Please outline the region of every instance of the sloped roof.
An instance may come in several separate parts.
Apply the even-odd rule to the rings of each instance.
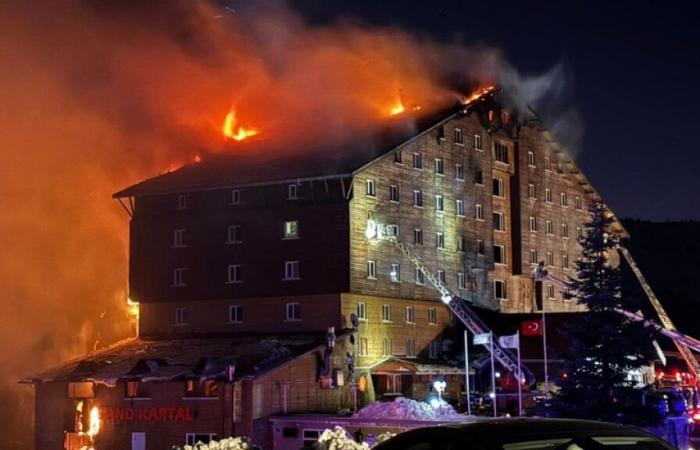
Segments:
[[[92,381],[112,386],[119,380],[128,379],[147,381],[161,381],[191,378],[206,379],[220,379],[225,377],[228,366],[235,365],[235,380],[247,376],[258,376],[319,348],[326,345],[327,338],[324,332],[297,334],[252,334],[230,337],[170,339],[153,339],[131,338],[120,341],[105,349],[90,355],[74,359],[62,365],[23,379],[22,383],[32,383],[56,381]],[[348,335],[350,331],[338,333],[336,339],[340,339]]]

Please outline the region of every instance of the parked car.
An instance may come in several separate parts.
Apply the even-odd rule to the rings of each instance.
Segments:
[[[603,422],[565,419],[514,418],[483,420],[472,423],[431,427],[411,430],[398,435],[376,446],[373,450],[631,450],[635,449],[650,450],[669,450],[674,448],[669,444],[646,432],[636,428]]]

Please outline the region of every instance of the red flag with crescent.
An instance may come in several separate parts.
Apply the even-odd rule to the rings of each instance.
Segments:
[[[542,335],[542,321],[539,319],[535,320],[529,320],[521,322],[521,332],[523,336],[535,336]]]

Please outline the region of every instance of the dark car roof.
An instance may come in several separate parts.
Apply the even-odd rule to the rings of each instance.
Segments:
[[[479,422],[450,425],[449,428],[467,433],[480,432],[491,433],[496,431],[501,432],[506,431],[514,435],[521,435],[557,432],[561,431],[572,432],[590,432],[588,431],[621,433],[631,435],[646,435],[642,430],[632,427],[611,423],[588,420],[568,419],[530,418],[501,418]]]

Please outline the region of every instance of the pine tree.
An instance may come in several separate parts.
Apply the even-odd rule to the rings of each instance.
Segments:
[[[589,207],[590,221],[584,227],[585,232],[580,241],[582,248],[582,258],[576,262],[577,276],[568,280],[566,296],[586,307],[588,311],[565,325],[564,333],[570,341],[570,354],[561,377],[556,383],[559,389],[552,397],[547,406],[549,415],[561,417],[581,418],[648,425],[658,422],[659,418],[653,405],[643,405],[642,398],[644,389],[628,378],[628,373],[648,363],[646,357],[654,332],[616,312],[616,308],[637,311],[640,299],[623,296],[622,283],[617,251],[618,239],[611,229],[613,219],[603,204],[595,203]]]

